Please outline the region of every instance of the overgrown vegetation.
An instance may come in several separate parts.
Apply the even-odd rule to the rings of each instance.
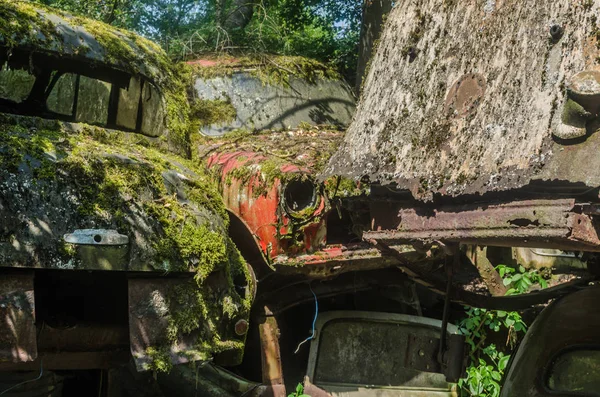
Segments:
[[[362,12],[362,0],[342,2],[331,0],[116,0],[33,0],[68,12],[92,18],[118,27],[132,30],[161,44],[174,60],[188,59],[208,53],[250,54],[263,53],[308,57],[333,65],[352,81],[356,71],[359,35]]]
[[[469,365],[467,369],[467,376],[459,381],[461,396],[492,397],[499,397],[501,389],[501,383],[510,358],[510,354],[527,330],[527,326],[523,320],[519,312],[495,311],[476,308],[465,308],[467,317],[459,323],[459,331],[466,337],[466,341],[469,347]],[[547,281],[535,270],[527,270],[521,265],[518,269],[500,264],[497,269],[503,279],[504,284],[509,287],[507,295],[526,293],[534,286],[538,285],[542,288],[547,288]],[[502,341],[502,346],[490,341]]]

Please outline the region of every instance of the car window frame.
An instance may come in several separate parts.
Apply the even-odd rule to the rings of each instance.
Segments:
[[[563,348],[553,354],[547,362],[543,369],[541,380],[541,385],[544,392],[547,396],[574,397],[595,397],[600,396],[600,393],[596,395],[593,395],[586,392],[566,391],[559,391],[550,389],[549,382],[551,376],[551,372],[554,367],[554,365],[559,358],[564,355],[576,351],[596,351],[600,352],[600,344],[579,344],[575,345],[571,345],[565,348]]]

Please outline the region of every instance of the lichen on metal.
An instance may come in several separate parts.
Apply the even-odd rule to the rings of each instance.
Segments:
[[[387,19],[387,24],[365,83],[365,89],[355,117],[346,135],[344,143],[328,165],[322,177],[338,175],[357,180],[366,175],[373,182],[397,185],[398,189],[411,191],[415,198],[430,200],[436,194],[453,196],[505,191],[537,183],[545,184],[560,183],[573,191],[583,191],[600,186],[599,161],[597,157],[598,125],[592,110],[577,124],[579,139],[565,142],[552,132],[561,133],[564,104],[573,96],[568,81],[579,72],[597,73],[600,47],[598,29],[599,3],[543,0],[481,2],[472,0],[458,2],[430,0],[420,1],[403,0],[397,3]]]

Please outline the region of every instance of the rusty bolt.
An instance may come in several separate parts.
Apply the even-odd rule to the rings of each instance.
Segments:
[[[564,33],[563,27],[557,24],[555,24],[550,27],[550,36],[552,40],[556,42],[560,40],[562,37]]]
[[[248,321],[241,319],[243,320],[239,320],[235,325],[235,333],[240,336],[241,336],[245,335],[248,331],[249,327]]]

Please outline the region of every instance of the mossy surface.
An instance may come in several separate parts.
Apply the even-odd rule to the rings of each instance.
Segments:
[[[170,61],[164,52],[158,45],[131,32],[113,27],[98,21],[72,15],[53,8],[24,1],[0,0],[0,44],[10,48],[21,47],[62,53],[112,65],[135,75],[144,75],[157,84],[163,83],[170,78]],[[69,40],[67,34],[69,29],[83,37],[78,41]],[[47,15],[54,15],[57,19],[53,20]],[[93,51],[99,46],[99,54]]]
[[[235,120],[237,115],[237,112],[230,100],[216,100],[196,99],[193,103],[191,110],[192,114],[192,118],[198,125],[203,126],[215,124],[223,124],[231,122]]]
[[[183,158],[139,144],[136,136],[89,126],[73,125],[26,117],[0,115],[0,259],[6,266],[59,269],[85,269],[85,265],[73,247],[64,243],[63,235],[78,229],[112,229],[130,237],[128,267],[113,270],[176,272],[193,272],[194,278],[189,288],[170,298],[169,343],[175,344],[179,336],[198,331],[197,347],[208,355],[229,349],[242,349],[239,337],[230,337],[233,318],[248,318],[251,301],[250,293],[238,292],[239,288],[249,289],[250,278],[246,264],[227,234],[228,218],[217,186],[202,168]],[[160,363],[161,350],[156,346],[156,369],[169,369]],[[185,310],[181,309],[180,300],[186,300]],[[210,280],[218,273],[217,281]]]
[[[235,72],[245,71],[258,78],[265,84],[274,85],[285,85],[289,84],[290,78],[298,78],[310,83],[314,83],[319,79],[326,79],[341,80],[341,76],[337,71],[322,63],[312,59],[296,56],[281,56],[264,54],[234,58],[229,56],[217,56],[208,54],[204,58],[214,63],[214,66],[200,66],[194,62],[190,63],[194,69],[194,75],[205,80],[209,80],[217,77],[230,76]]]
[[[192,76],[190,67],[184,64],[174,64],[158,45],[131,32],[113,27],[98,21],[72,15],[49,7],[22,1],[0,0],[0,45],[10,49],[16,47],[59,54],[61,58],[70,57],[111,66],[135,76],[141,76],[155,84],[163,95],[166,108],[166,127],[169,133],[164,138],[170,150],[186,157],[190,154],[190,136],[193,126],[190,120],[190,107],[187,96]],[[70,29],[86,39],[73,41],[61,32]],[[49,19],[50,14],[58,17],[62,26],[58,30],[58,22]]]

